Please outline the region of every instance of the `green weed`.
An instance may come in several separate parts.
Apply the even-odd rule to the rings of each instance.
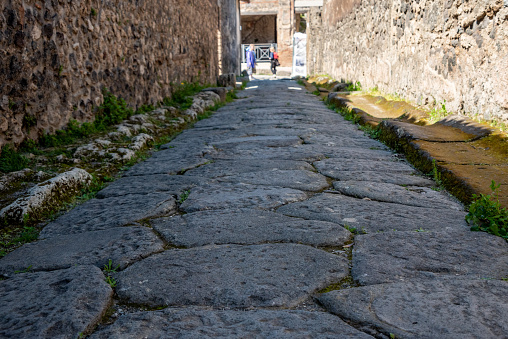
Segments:
[[[5,145],[1,150],[0,159],[0,171],[5,173],[17,171],[21,170],[27,167],[30,161],[25,157],[21,155],[16,151],[9,145]]]
[[[296,82],[300,85],[305,87],[305,83],[302,79],[298,79]]]
[[[436,122],[442,119],[451,114],[451,113],[447,111],[446,106],[446,100],[444,100],[440,107],[434,107],[434,109],[433,110],[429,112],[430,121],[432,122]]]
[[[358,81],[354,83],[350,83],[346,88],[346,91],[360,91],[362,90],[361,83]]]
[[[30,272],[32,268],[32,265],[29,266],[25,269],[24,270],[20,270],[14,271],[15,274],[26,273]]]
[[[120,267],[120,265],[117,265],[115,268],[114,266],[111,259],[109,259],[108,264],[105,264],[104,267],[103,271],[104,271],[106,277],[105,280],[112,288],[116,287],[117,282],[116,281],[112,274],[117,273],[117,271]]]
[[[490,233],[508,240],[508,209],[502,207],[500,203],[497,190],[500,186],[500,184],[496,184],[494,180],[492,180],[490,187],[492,191],[491,195],[480,194],[480,195],[473,194],[473,198],[474,200],[469,207],[469,212],[466,216],[466,220],[471,226],[471,231],[482,231]]]
[[[433,167],[431,172],[430,175],[436,183],[437,185],[438,186],[432,189],[439,191],[443,189],[443,183],[441,174],[438,169],[436,165],[436,160],[434,159],[433,158],[432,163]]]
[[[96,16],[97,15],[97,11],[93,8],[91,8],[91,12],[89,13],[93,16]]]
[[[151,112],[151,111],[155,110],[155,108],[154,106],[149,104],[144,104],[146,105],[141,105],[136,111],[135,113],[138,114],[143,114],[147,112]]]
[[[189,197],[190,193],[190,191],[188,190],[184,191],[180,196],[179,203],[181,204]]]
[[[382,130],[379,125],[374,127],[375,126],[367,125],[359,125],[358,128],[371,138],[378,140],[381,135]]]

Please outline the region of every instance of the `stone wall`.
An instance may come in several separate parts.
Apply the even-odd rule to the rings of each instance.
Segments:
[[[384,92],[398,94],[419,104],[446,103],[447,110],[472,115],[478,114],[485,119],[497,118],[508,121],[508,27],[508,0],[424,0],[416,1],[394,0],[383,1],[373,0],[325,0],[320,22],[315,16],[310,16],[309,61],[315,61],[311,68],[316,73],[327,73],[338,79],[344,78],[361,82],[364,88],[377,86]]]
[[[218,56],[219,4],[217,0],[154,0],[150,1],[90,0],[68,1],[46,0],[3,0],[0,5],[0,146],[7,143],[18,144],[27,137],[35,139],[43,133],[53,133],[67,124],[69,120],[90,121],[94,119],[93,107],[102,103],[101,88],[105,86],[116,95],[124,98],[133,108],[148,103],[155,103],[170,95],[174,84],[198,80],[215,84],[218,73]],[[220,0],[227,6],[237,6],[237,0]]]
[[[242,44],[261,43],[276,43],[277,39],[276,22],[276,15],[264,15],[262,16],[243,16],[241,20],[242,34]]]

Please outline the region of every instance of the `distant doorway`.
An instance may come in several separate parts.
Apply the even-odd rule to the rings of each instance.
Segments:
[[[277,44],[277,15],[248,15],[246,16],[241,16],[241,32],[242,44]]]

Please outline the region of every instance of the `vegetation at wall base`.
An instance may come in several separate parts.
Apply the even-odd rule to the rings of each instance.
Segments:
[[[5,145],[2,149],[0,156],[0,172],[8,173],[9,172],[18,171],[24,169],[29,164],[29,160],[25,157],[13,149],[10,145]]]
[[[354,83],[351,82],[346,88],[346,91],[360,91],[362,90],[361,83],[358,81],[357,81]]]
[[[490,233],[508,240],[508,209],[501,207],[499,200],[497,191],[501,184],[496,184],[494,180],[492,180],[490,187],[492,191],[492,195],[486,195],[482,194],[478,195],[474,194],[473,197],[474,201],[469,207],[469,212],[466,216],[466,220],[471,226],[471,231],[482,231]]]

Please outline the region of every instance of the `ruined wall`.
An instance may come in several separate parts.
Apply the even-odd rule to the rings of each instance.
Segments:
[[[2,0],[0,6],[0,146],[6,143],[18,144],[27,136],[34,139],[43,132],[51,133],[67,124],[70,118],[80,121],[93,121],[93,107],[102,102],[101,87],[106,86],[116,95],[123,97],[133,106],[157,102],[170,95],[173,83],[197,80],[199,75],[201,82],[215,83],[218,72],[217,33],[219,22],[219,8],[217,0],[156,0],[148,1],[92,0],[68,1],[46,0]]]
[[[335,77],[361,81],[364,88],[378,86],[383,92],[396,93],[419,104],[440,103],[446,100],[446,106],[448,110],[470,114],[479,114],[486,119],[495,117],[508,121],[508,28],[508,0],[425,0],[415,1],[393,0],[386,1],[368,0],[327,0],[324,4],[322,16],[322,28],[317,36],[310,38],[312,55],[309,60],[316,60],[314,72],[328,73]],[[310,22],[311,30],[314,22]]]
[[[261,43],[276,43],[277,39],[276,24],[276,15],[266,15],[264,16],[243,16],[241,20],[242,34],[242,44]]]

